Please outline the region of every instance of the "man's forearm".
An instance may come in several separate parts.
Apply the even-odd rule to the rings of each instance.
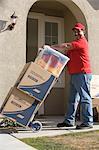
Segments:
[[[51,48],[61,51],[62,49],[63,51],[65,47],[61,45],[51,45]]]
[[[73,47],[71,43],[63,43],[59,45],[52,45],[51,48],[61,51],[66,51],[72,49]]]

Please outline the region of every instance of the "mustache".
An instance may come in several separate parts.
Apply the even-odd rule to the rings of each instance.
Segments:
[[[79,34],[80,33],[75,33],[75,36],[78,36]]]

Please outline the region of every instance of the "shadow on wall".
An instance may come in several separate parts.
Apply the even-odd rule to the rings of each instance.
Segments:
[[[0,31],[1,31],[5,28],[7,21],[3,20],[0,20]]]
[[[93,9],[98,10],[99,10],[99,0],[87,0],[93,8]]]

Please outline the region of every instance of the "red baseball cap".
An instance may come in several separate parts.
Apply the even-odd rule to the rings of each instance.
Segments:
[[[74,29],[81,30],[85,30],[85,26],[81,23],[76,23],[73,29],[71,30],[76,30]]]

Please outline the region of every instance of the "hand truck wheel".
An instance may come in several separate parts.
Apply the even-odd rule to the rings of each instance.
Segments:
[[[29,127],[31,128],[33,132],[37,132],[41,130],[42,128],[42,123],[38,121],[32,121],[34,122],[30,122]]]

